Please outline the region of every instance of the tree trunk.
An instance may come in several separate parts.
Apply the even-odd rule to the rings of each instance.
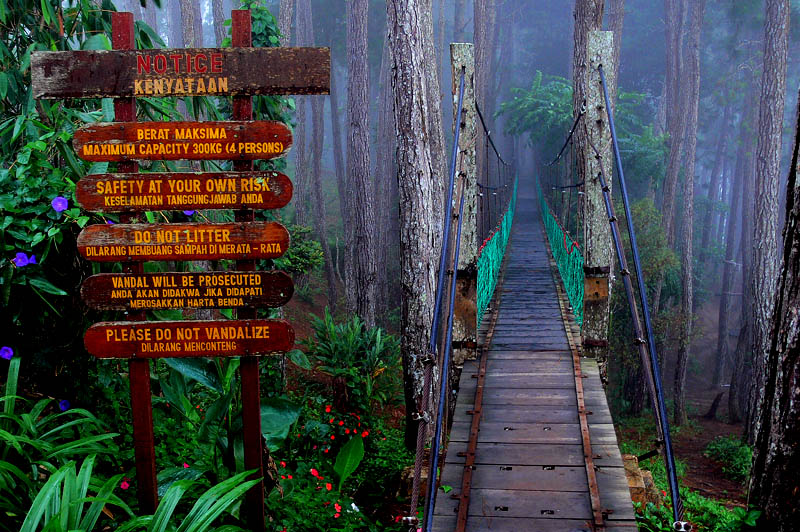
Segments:
[[[625,0],[611,0],[609,14],[609,30],[613,31],[614,35],[614,46],[613,50],[614,72],[612,78],[614,81],[614,86],[609,88],[612,107],[614,110],[617,97],[617,88],[619,77],[621,49],[625,12]]]
[[[324,138],[324,105],[325,101],[322,96],[309,96],[312,117],[311,164],[310,178],[305,180],[310,185],[312,201],[313,224],[317,239],[320,241],[323,253],[328,291],[328,300],[332,310],[336,309],[338,294],[334,264],[327,233],[327,222],[326,207],[322,185],[322,165]],[[298,23],[302,18],[303,38],[306,46],[315,46],[312,5],[310,0],[298,0]]]
[[[674,424],[679,425],[688,422],[684,391],[686,380],[686,374],[691,347],[691,339],[693,320],[693,246],[694,179],[697,139],[698,110],[700,87],[700,39],[706,0],[695,0],[692,5],[690,30],[687,53],[687,70],[689,75],[687,124],[686,157],[684,188],[684,215],[682,237],[683,249],[681,269],[682,281],[681,313],[682,317],[682,326],[679,351],[676,367],[673,398],[675,403]]]
[[[715,387],[721,386],[725,363],[728,357],[728,336],[729,332],[728,323],[729,306],[731,300],[730,296],[733,289],[735,274],[734,263],[737,226],[737,218],[735,214],[740,212],[740,203],[742,183],[741,169],[739,167],[732,177],[734,181],[730,197],[730,216],[727,229],[725,259],[723,270],[718,318],[718,336],[713,383]]]
[[[221,47],[223,41],[227,35],[227,31],[224,22],[226,19],[222,0],[211,0],[212,4],[213,23],[216,46]]]
[[[295,0],[281,0],[279,10],[279,30],[281,34],[280,45],[284,47],[291,45],[291,37],[292,23],[294,16],[294,6]]]
[[[466,42],[466,30],[467,22],[465,14],[466,14],[466,0],[455,0],[453,24],[454,38],[453,36],[454,42]]]
[[[351,266],[345,270],[345,289],[348,310],[360,316],[369,327],[375,325],[375,289],[376,277],[375,224],[374,201],[370,170],[370,145],[367,40],[368,0],[351,0],[347,4],[348,110],[347,202],[350,222],[347,232],[347,244],[352,253]]]
[[[429,106],[425,70],[432,67],[424,54],[420,10],[422,5],[416,0],[387,0],[387,9],[391,58],[391,71],[396,137],[398,143],[397,160],[400,207],[401,281],[403,299],[401,307],[401,350],[403,362],[406,406],[406,444],[410,449],[415,447],[417,424],[410,416],[418,410],[417,401],[422,396],[423,357],[428,351],[428,342],[433,315],[437,250],[434,233],[434,207],[438,204],[436,180],[441,178],[434,174],[430,143],[423,127],[428,121]]]
[[[573,111],[575,118],[583,106],[586,96],[585,78],[586,79],[588,35],[590,31],[598,31],[602,29],[602,23],[604,8],[604,0],[576,0],[573,14],[575,20],[574,29],[572,67],[573,93]],[[575,131],[573,153],[578,161],[584,160],[588,146],[584,127],[578,127]],[[576,182],[585,182],[585,167],[579,163],[576,178]]]
[[[701,273],[703,270],[703,265],[708,261],[708,251],[710,243],[710,238],[713,231],[713,219],[717,202],[724,199],[718,196],[719,182],[724,160],[727,158],[727,136],[730,129],[728,125],[731,105],[729,101],[724,110],[721,124],[714,162],[709,181],[707,196],[707,207],[704,213],[702,225],[702,239],[699,260]]]
[[[142,14],[142,18],[149,27],[154,30],[155,33],[158,34],[158,9],[153,2],[148,2],[146,7],[140,7]]]
[[[732,424],[740,421],[747,415],[748,377],[750,361],[752,329],[750,309],[752,305],[751,279],[752,275],[751,261],[752,245],[752,233],[754,169],[754,140],[751,132],[754,128],[756,117],[752,106],[741,126],[740,141],[742,157],[741,194],[741,230],[740,247],[742,270],[742,310],[740,318],[740,329],[734,355],[734,361],[729,394],[729,417]],[[754,101],[756,97],[756,86],[752,85],[748,93],[748,101]]]
[[[200,15],[197,2],[190,0],[180,0],[180,6],[182,33],[182,46],[189,47],[197,47],[201,46],[202,32],[198,36],[196,22]]]
[[[168,43],[170,48],[180,48],[185,47],[183,35],[183,16],[182,18],[183,4],[188,0],[181,0],[179,1],[174,1],[169,3],[169,10],[167,14],[167,19],[170,23],[169,36]]]
[[[494,40],[496,20],[496,0],[474,0],[474,33],[475,55],[475,86],[476,104],[483,117],[487,122],[486,127],[489,127],[488,101],[496,96],[490,93],[492,65],[494,57]],[[489,184],[487,152],[487,137],[483,127],[479,125],[477,129],[476,142],[476,161],[478,180],[478,184]],[[489,222],[494,224],[494,219]]]
[[[330,103],[331,125],[334,162],[339,199],[340,213],[344,230],[349,226],[349,214],[347,211],[347,197],[345,159],[342,144],[342,137],[340,116],[339,109],[338,86],[335,73],[335,69],[332,65],[330,91],[329,99]],[[347,257],[347,249],[345,245],[345,252]],[[350,260],[346,258],[345,261]]]
[[[790,174],[787,185],[786,222],[783,233],[782,264],[779,274],[768,342],[768,354],[765,366],[767,373],[763,381],[765,385],[759,425],[761,429],[757,434],[748,503],[764,511],[758,529],[779,532],[795,531],[800,520],[800,508],[797,504],[798,482],[797,472],[800,468],[800,455],[797,444],[800,433],[800,318],[800,214],[800,185],[798,181],[798,151],[800,147],[800,122],[799,118]]]
[[[310,218],[309,209],[310,211],[311,183],[309,167],[309,153],[307,128],[308,126],[309,96],[295,96],[296,125],[294,139],[295,163],[295,193],[293,202],[295,206],[295,222],[300,225],[309,226],[313,223]],[[307,46],[311,36],[311,30],[305,27],[306,19],[301,16],[301,9],[297,8],[295,16],[295,35],[294,39],[297,46]]]
[[[776,238],[778,217],[777,213],[782,129],[785,101],[789,22],[789,0],[766,0],[764,59],[761,86],[758,138],[756,153],[755,213],[753,231],[753,307],[753,383],[750,396],[751,423],[744,429],[748,443],[753,444],[759,429],[760,417],[756,414],[760,411],[767,369],[765,365],[769,345],[770,323],[773,309],[778,265],[778,254]]]

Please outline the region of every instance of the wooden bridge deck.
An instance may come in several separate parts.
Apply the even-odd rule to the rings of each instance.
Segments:
[[[468,510],[466,531],[529,532],[576,532],[593,530],[591,502],[578,412],[574,367],[550,257],[533,188],[521,184],[500,298],[499,309],[488,356],[479,435]],[[634,512],[610,413],[594,360],[582,359],[584,394],[597,479],[601,509],[607,510],[605,531],[635,531]],[[438,491],[433,530],[437,532],[455,531],[459,501],[450,496],[460,492],[465,459],[457,453],[466,451],[476,388],[477,361],[470,361],[464,367],[441,485],[453,487],[451,492]]]

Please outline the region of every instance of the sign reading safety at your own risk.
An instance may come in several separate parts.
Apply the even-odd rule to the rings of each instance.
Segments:
[[[88,161],[101,162],[141,160],[244,160],[271,159],[284,155],[290,147],[292,139],[290,129],[283,123],[271,121],[221,122],[140,122],[100,123],[83,126],[75,132],[73,144],[78,156]]]
[[[281,257],[289,245],[289,234],[283,225],[276,222],[246,222],[248,223],[170,224],[119,224],[111,225],[101,224],[88,226],[80,234],[77,240],[78,249],[82,256],[90,260],[102,262],[168,260],[270,259]]]
[[[268,319],[230,321],[209,321],[203,320],[187,321],[141,322],[103,322],[90,326],[84,338],[84,343],[90,353],[99,358],[151,358],[176,357],[241,356],[290,351],[294,343],[294,331],[286,320]]]
[[[76,199],[84,209],[103,213],[126,212],[137,212],[143,210],[192,210],[197,208],[208,209],[277,209],[289,204],[293,191],[292,183],[286,175],[275,171],[259,172],[245,172],[173,173],[128,173],[87,175],[76,184]]]

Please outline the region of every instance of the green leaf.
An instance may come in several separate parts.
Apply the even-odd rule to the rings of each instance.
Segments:
[[[0,100],[5,98],[8,92],[8,80],[7,75],[4,71],[0,71]],[[4,0],[0,0],[0,3],[4,2]]]
[[[170,367],[181,374],[188,379],[193,380],[221,394],[224,393],[222,386],[218,379],[216,370],[213,364],[209,359],[199,358],[165,358],[164,362]]]
[[[158,497],[164,497],[167,491],[174,483],[185,480],[193,481],[203,476],[205,470],[199,469],[192,467],[187,468],[181,467],[175,467],[164,470],[158,474]]]
[[[334,466],[334,470],[339,477],[339,491],[341,491],[344,482],[356,469],[364,457],[364,449],[363,438],[356,436],[352,438],[342,447],[337,455]]]
[[[287,355],[290,361],[297,366],[305,370],[311,370],[312,366],[308,358],[304,352],[298,349],[293,350],[288,352]]]
[[[27,281],[33,286],[47,293],[55,295],[64,296],[68,295],[67,292],[57,287],[44,278],[31,278]]]
[[[87,50],[111,50],[111,44],[107,36],[103,33],[99,33],[94,35],[93,35],[84,41],[80,49]],[[47,0],[41,0],[44,2]]]
[[[261,411],[261,416],[262,432],[266,440],[268,448],[272,449],[280,446],[288,435],[289,429],[297,420],[302,408],[283,397],[273,397],[262,400]]]

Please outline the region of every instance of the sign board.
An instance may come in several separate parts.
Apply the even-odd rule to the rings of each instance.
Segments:
[[[166,173],[131,173],[87,175],[76,184],[76,198],[79,205],[87,210],[104,213],[135,212],[162,210],[227,209],[276,209],[286,206],[292,198],[293,185],[287,176],[279,172],[268,171],[264,172]]]
[[[32,85],[35,98],[102,97],[147,97],[276,94],[328,94],[330,81],[330,48],[292,48],[244,48],[214,49],[198,48],[151,50],[94,50],[33,52],[31,56]]]
[[[289,246],[289,234],[284,226],[276,222],[250,222],[246,223],[172,224],[100,224],[88,226],[78,235],[77,244],[80,254],[88,260],[100,262],[132,261],[137,262],[157,260],[172,261],[179,260],[268,259],[280,257]]]
[[[255,319],[251,320],[226,320],[218,321],[208,320],[145,322],[101,322],[91,326],[84,337],[84,344],[89,353],[98,358],[151,358],[241,356],[286,352],[294,346],[294,332],[288,321],[273,319]]]
[[[284,123],[272,121],[228,121],[224,122],[133,122],[99,123],[83,126],[74,133],[73,146],[78,156],[88,161],[101,162],[143,160],[243,160],[271,159],[284,155],[291,145],[292,137],[290,130]]]
[[[192,308],[279,307],[290,301],[294,289],[292,279],[283,271],[230,271],[226,272],[150,273],[132,274],[104,273],[92,276],[84,281],[81,288],[82,299],[92,308],[103,310],[139,310]]]

